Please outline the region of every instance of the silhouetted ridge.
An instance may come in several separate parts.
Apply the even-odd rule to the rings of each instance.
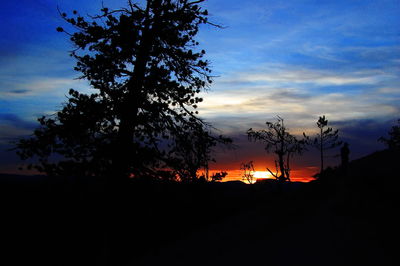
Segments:
[[[350,161],[350,170],[352,175],[362,175],[366,177],[376,177],[374,178],[382,177],[380,178],[396,177],[392,175],[395,174],[400,170],[400,150],[384,150],[382,151],[378,151],[356,160]]]
[[[381,150],[383,151],[378,151],[363,157],[349,162],[348,170],[344,171],[341,167],[329,168],[324,171],[324,175],[321,179],[321,181],[325,179],[336,183],[339,179],[347,183],[351,182],[351,183],[360,185],[373,184],[380,187],[383,183],[388,184],[396,185],[399,183],[397,176],[400,170],[400,165],[399,161],[400,155],[400,150]]]

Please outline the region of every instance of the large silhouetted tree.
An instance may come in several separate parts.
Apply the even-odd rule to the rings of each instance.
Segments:
[[[338,135],[339,130],[334,130],[330,127],[328,127],[328,121],[325,117],[325,115],[318,119],[317,123],[316,123],[319,129],[319,132],[315,138],[313,143],[316,148],[320,151],[320,162],[321,164],[320,173],[322,173],[324,169],[324,153],[325,151],[336,147],[342,144],[342,142],[338,140],[339,136]]]
[[[40,126],[29,139],[20,140],[17,144],[18,153],[22,159],[37,157],[39,162],[33,165],[37,170],[52,174],[112,175],[120,180],[132,175],[152,174],[158,169],[169,168],[177,146],[189,145],[184,141],[191,141],[190,137],[183,138],[182,133],[203,135],[206,146],[214,145],[216,139],[209,136],[209,126],[197,117],[196,105],[203,100],[196,95],[211,83],[209,62],[202,59],[206,51],[195,49],[199,44],[194,38],[198,32],[200,24],[208,24],[207,12],[198,5],[205,0],[148,0],[144,7],[129,1],[127,7],[113,10],[103,7],[99,15],[84,17],[74,10],[72,16],[59,12],[68,24],[68,29],[58,27],[57,31],[66,33],[76,48],[70,54],[77,61],[75,70],[81,72],[81,78],[87,80],[96,93],[89,95],[70,89],[68,102],[55,115],[39,118]],[[193,162],[194,166],[189,166],[190,175],[194,175],[194,169],[203,165],[208,157],[200,155],[197,162]],[[188,159],[178,156],[180,160],[189,163],[193,158]],[[170,142],[177,141],[175,145]]]
[[[305,150],[306,146],[306,140],[302,139],[300,140],[293,135],[288,132],[284,124],[284,120],[278,116],[276,122],[266,122],[267,129],[260,130],[256,131],[251,128],[247,131],[247,133],[249,140],[254,141],[261,142],[265,144],[265,149],[267,152],[271,152],[275,153],[278,158],[275,162],[276,171],[274,172],[268,168],[266,169],[279,181],[290,181],[290,158],[297,154],[301,154]]]

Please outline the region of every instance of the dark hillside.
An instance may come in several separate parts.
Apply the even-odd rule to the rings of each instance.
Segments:
[[[296,190],[277,195],[272,200],[261,205],[254,205],[217,225],[212,229],[193,234],[172,245],[164,246],[158,254],[145,257],[138,265],[295,265],[314,266],[327,265],[395,265],[396,254],[394,233],[397,227],[396,216],[398,207],[395,201],[398,182],[396,178],[400,166],[396,163],[399,153],[394,151],[381,151],[351,162],[347,173],[339,168],[328,170],[323,178],[304,185]],[[213,249],[204,252],[202,248],[211,244]]]
[[[265,202],[275,196],[276,192],[264,193],[274,188],[249,186],[243,183],[178,183],[141,179],[134,180],[126,187],[111,191],[98,180],[83,178],[54,178],[43,176],[0,175],[0,182],[3,210],[2,240],[6,247],[2,260],[10,260],[5,265],[18,265],[37,262],[43,265],[106,265],[108,260],[110,265],[121,265],[141,255],[155,252],[166,243],[173,242],[188,234],[213,225],[261,201]]]
[[[335,190],[343,197],[351,197],[352,200],[359,201],[357,204],[362,208],[362,204],[366,204],[366,208],[376,204],[383,204],[389,206],[394,206],[396,195],[398,195],[398,190],[400,182],[399,176],[400,166],[400,151],[392,150],[383,150],[371,154],[362,158],[350,162],[347,172],[340,168],[337,168],[333,170],[327,171],[326,176],[317,181],[321,186],[325,186]]]
[[[39,264],[44,265],[161,265],[244,265],[256,265],[263,264],[280,265],[391,265],[395,252],[393,244],[397,210],[396,200],[398,192],[399,153],[394,151],[381,151],[351,162],[347,173],[339,168],[327,170],[324,177],[310,183],[296,183],[280,185],[274,181],[251,185],[236,182],[218,183],[174,183],[143,179],[132,180],[130,184],[122,189],[111,191],[98,180],[77,178],[52,178],[41,176],[22,176],[0,175],[0,185],[2,200],[2,241],[5,247],[1,265]]]

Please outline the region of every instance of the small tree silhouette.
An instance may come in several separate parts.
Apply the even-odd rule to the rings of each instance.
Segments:
[[[388,133],[389,134],[389,138],[381,137],[377,140],[383,143],[390,149],[400,149],[400,119],[396,122],[398,122],[398,125],[392,126]]]
[[[254,131],[251,127],[247,132],[248,137],[250,141],[257,141],[261,142],[265,144],[265,150],[268,152],[272,152],[276,154],[278,158],[275,162],[276,170],[277,171],[273,172],[268,168],[266,169],[279,181],[290,181],[290,158],[297,154],[301,154],[306,148],[307,143],[305,138],[305,134],[303,132],[304,139],[299,140],[294,136],[289,133],[284,125],[284,119],[278,116],[275,123],[270,122],[266,122],[267,130]]]
[[[246,181],[250,184],[253,184],[255,181],[254,172],[255,172],[253,164],[253,161],[248,161],[250,162],[242,163],[242,165],[241,163],[240,170],[243,170],[242,179],[242,180]]]
[[[328,121],[325,117],[325,115],[324,115],[318,119],[317,123],[316,123],[320,131],[314,139],[313,144],[320,152],[320,160],[321,166],[320,171],[321,175],[324,169],[324,153],[326,150],[334,148],[341,145],[343,143],[340,141],[338,141],[339,136],[338,135],[339,130],[334,130],[330,127],[328,127]]]

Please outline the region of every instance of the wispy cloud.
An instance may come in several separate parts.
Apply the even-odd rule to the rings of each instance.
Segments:
[[[16,54],[0,53],[0,98],[7,100],[14,100],[18,98],[26,97],[41,96],[45,99],[50,95],[58,97],[60,101],[62,96],[70,88],[74,87],[79,88],[85,88],[84,83],[74,79],[79,75],[72,70],[74,64],[66,51],[58,50],[41,45],[32,44]]]
[[[271,83],[307,83],[317,85],[342,85],[365,84],[373,84],[386,79],[396,77],[391,74],[385,73],[381,70],[372,71],[359,71],[351,73],[337,73],[330,71],[315,70],[303,68],[303,69],[282,69],[269,69],[255,73],[244,73],[240,74],[235,78],[226,81],[224,82],[245,83],[256,83],[260,82]]]
[[[312,127],[319,115],[324,114],[337,121],[344,120],[374,118],[378,119],[383,118],[395,117],[399,112],[400,86],[393,81],[399,80],[399,74],[383,69],[364,69],[344,72],[340,70],[321,70],[292,65],[277,64],[260,66],[258,71],[233,73],[216,81],[214,92],[204,95],[205,101],[200,107],[201,115],[211,121],[217,121],[220,127],[226,128],[229,132],[245,130],[252,123],[260,123],[277,115],[281,115],[288,119],[294,130],[298,132],[308,127]]]
[[[8,144],[17,138],[25,136],[31,134],[33,129],[38,125],[32,121],[28,121],[23,119],[17,115],[12,113],[0,113],[0,144]]]
[[[39,78],[35,78],[22,81],[16,81],[8,86],[0,87],[0,98],[7,98],[28,97],[39,96],[47,94],[50,94],[54,96],[58,96],[58,97],[61,102],[62,98],[60,98],[68,92],[69,88],[84,89],[88,88],[87,82],[79,80],[75,80],[71,78],[55,78],[43,77]]]

